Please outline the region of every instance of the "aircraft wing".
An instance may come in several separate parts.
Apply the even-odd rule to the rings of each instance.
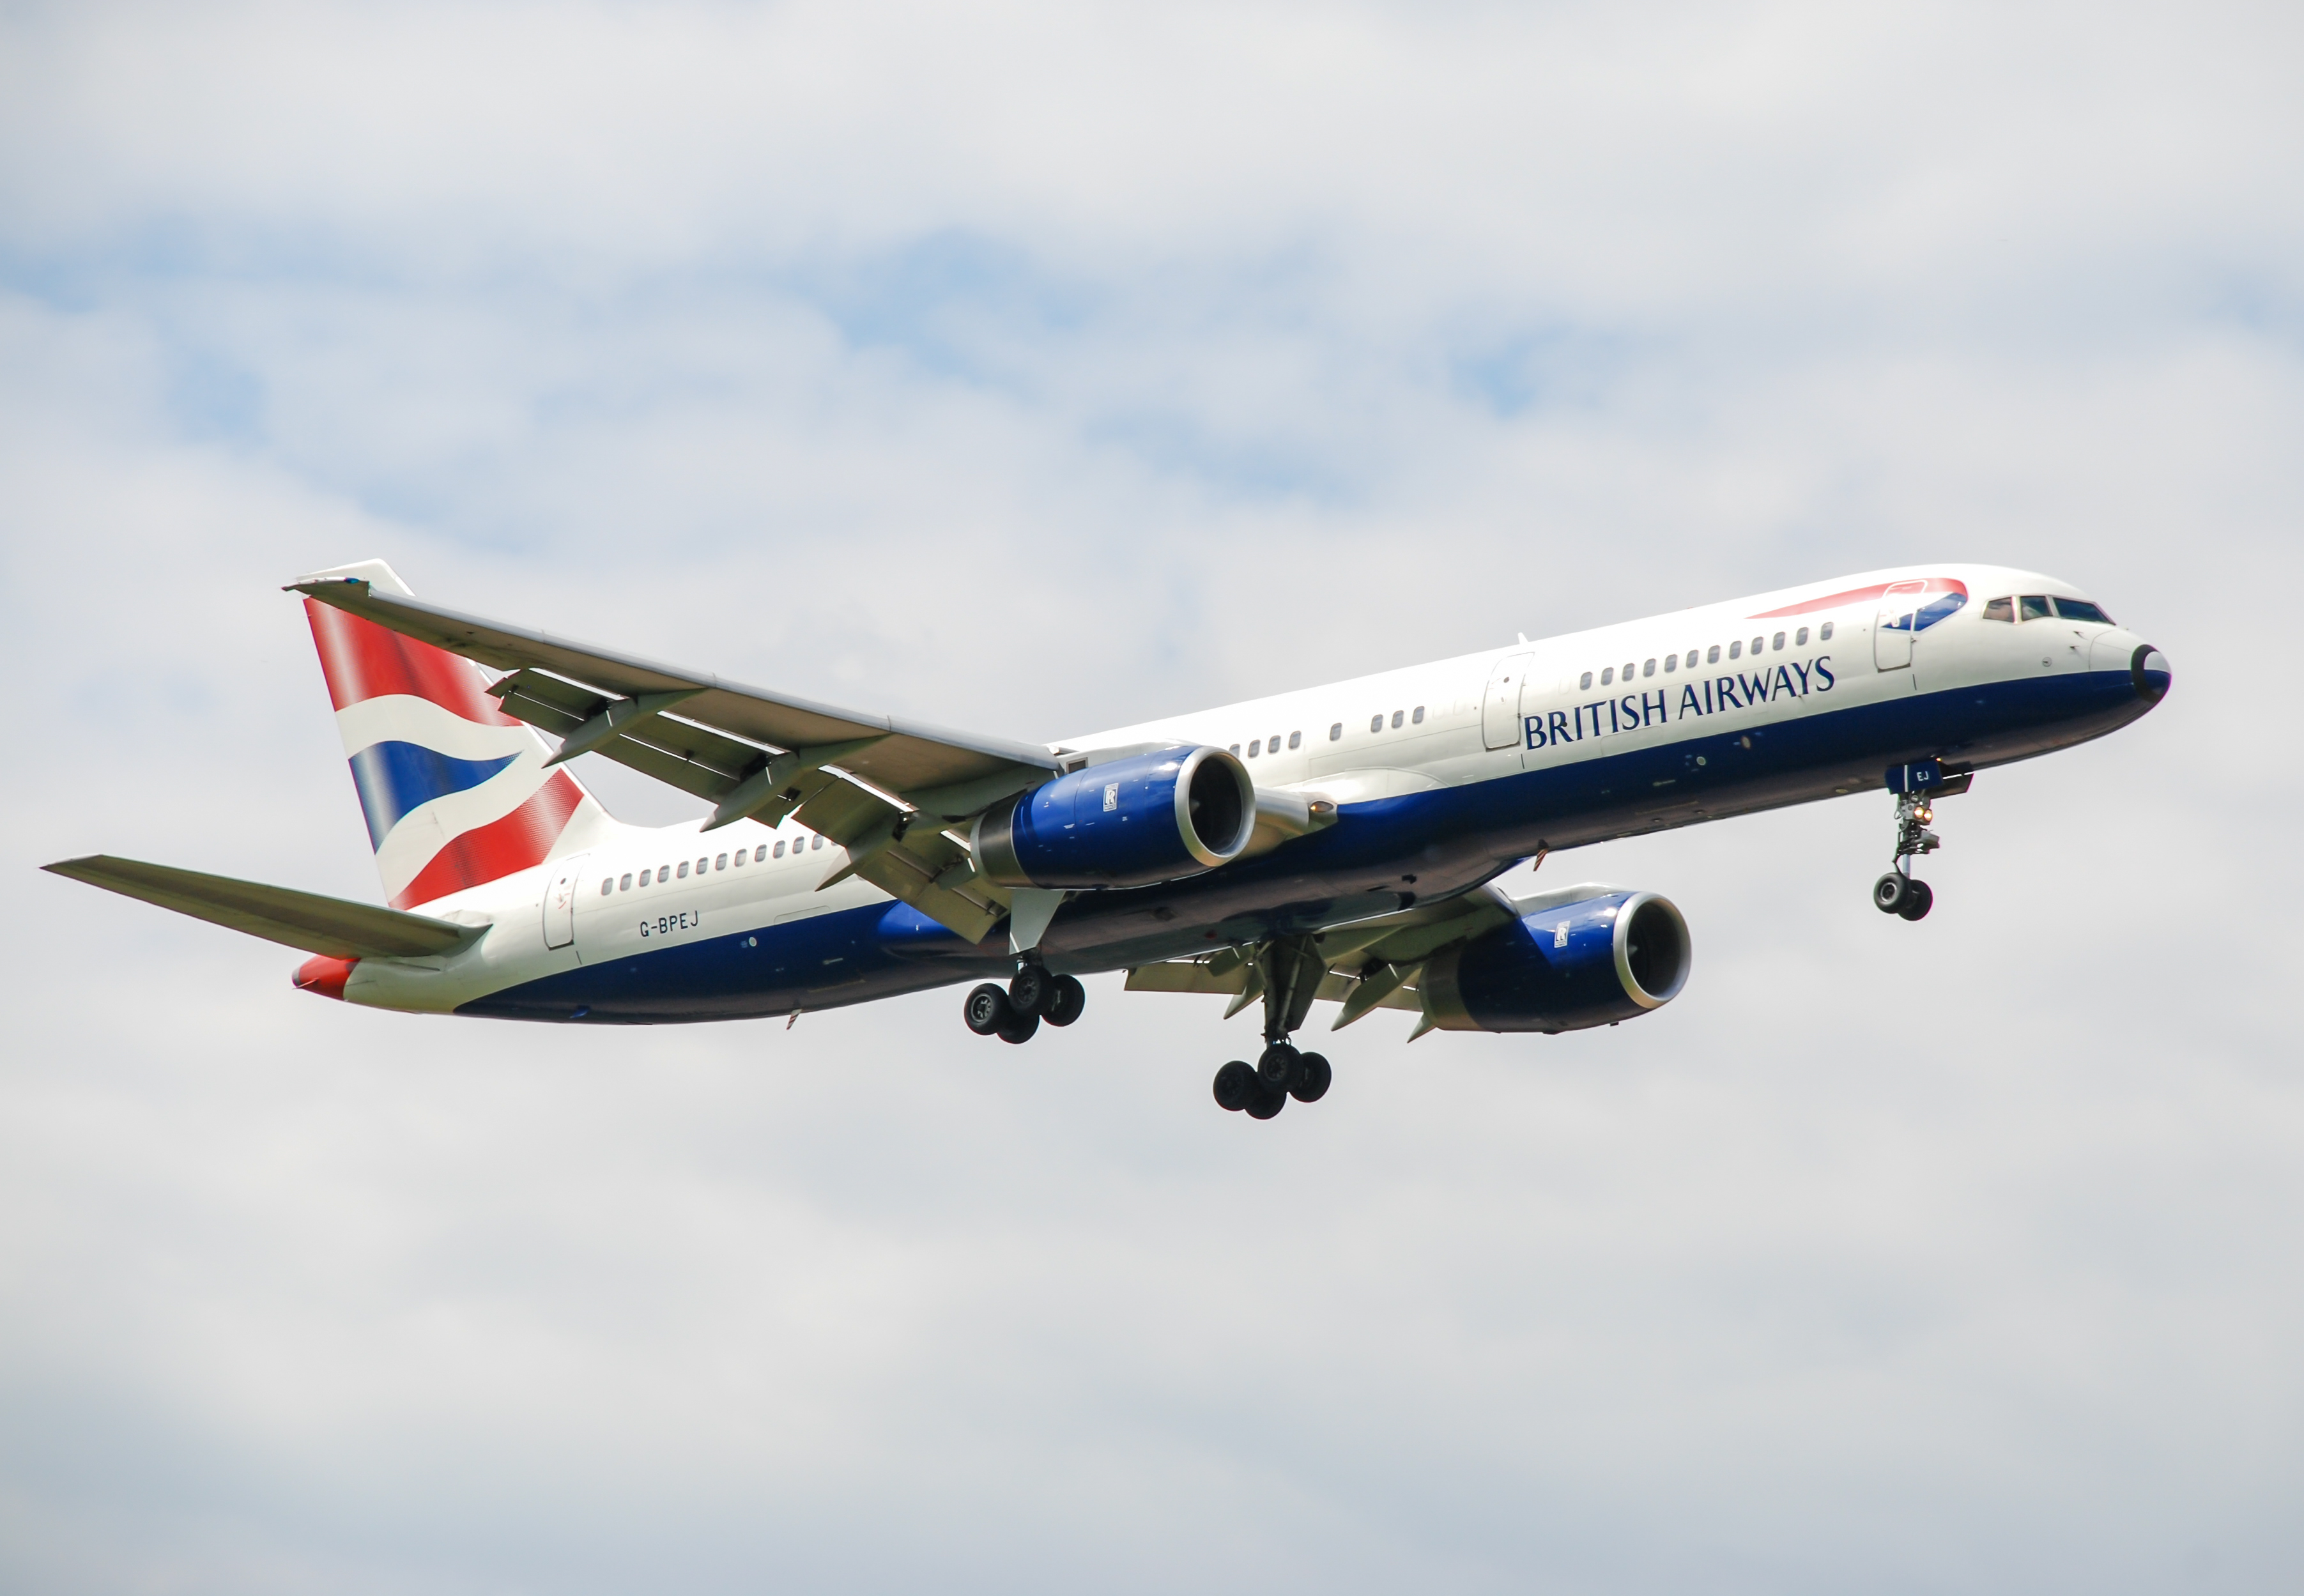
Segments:
[[[1340,1002],[1343,1007],[1330,1029],[1342,1029],[1379,1006],[1423,1012],[1419,981],[1424,963],[1440,951],[1506,922],[1517,913],[1513,899],[1491,884],[1460,896],[1340,926],[1302,940],[1304,951],[1319,963],[1321,972],[1310,1000]],[[1291,955],[1267,944],[1229,947],[1199,957],[1136,967],[1128,972],[1126,989],[1232,996],[1227,1019],[1263,996],[1269,982],[1287,969]]]
[[[292,947],[337,958],[404,957],[445,955],[476,941],[486,930],[367,904],[106,855],[96,855],[47,864],[46,870]]]
[[[978,875],[967,849],[942,829],[1059,772],[1062,761],[1041,747],[948,732],[882,715],[843,709],[453,611],[373,587],[365,580],[327,578],[293,584],[289,590],[507,674],[490,689],[508,714],[563,739],[558,760],[594,751],[715,803],[707,830],[746,818],[774,825],[789,816],[844,846],[851,859],[824,884],[855,873],[975,942],[1007,914],[1008,895]]]

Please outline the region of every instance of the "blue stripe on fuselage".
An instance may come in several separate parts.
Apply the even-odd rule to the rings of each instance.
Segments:
[[[460,760],[418,743],[393,740],[374,744],[351,756],[350,766],[374,847],[380,847],[384,838],[404,814],[440,797],[478,786],[514,761],[518,755],[479,760]]]
[[[470,1015],[597,1023],[652,1023],[767,1016],[836,1007],[941,985],[980,972],[1004,972],[1010,964],[1003,940],[975,949],[906,904],[880,903],[586,964],[473,1000],[456,1011]]]

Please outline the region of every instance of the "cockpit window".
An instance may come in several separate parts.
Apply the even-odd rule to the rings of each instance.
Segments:
[[[2080,599],[2059,597],[2054,599],[2056,612],[2062,618],[2106,624],[2113,624],[2110,617],[2096,604]]]
[[[2021,618],[2026,621],[2050,617],[2052,614],[2046,596],[2024,596],[2019,600]]]
[[[2012,597],[2000,597],[1988,600],[1983,611],[1983,620],[1989,621],[2011,622],[2014,620]]]

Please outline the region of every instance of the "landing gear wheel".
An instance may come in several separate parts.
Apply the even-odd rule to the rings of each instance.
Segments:
[[[1012,1014],[1009,1022],[995,1032],[1002,1040],[1013,1044],[1021,1044],[1030,1040],[1039,1028],[1042,1017],[1036,1014]]]
[[[1295,1077],[1301,1054],[1285,1040],[1270,1043],[1259,1057],[1257,1072],[1264,1081],[1284,1093]]]
[[[1014,1020],[1014,1012],[1007,993],[998,985],[987,982],[974,988],[964,1001],[963,1011],[964,1023],[974,1034],[988,1037],[1000,1034]]]
[[[1885,913],[1902,914],[1916,884],[1899,871],[1891,871],[1879,878],[1872,890],[1872,898],[1876,907]]]
[[[1228,1112],[1235,1112],[1247,1108],[1258,1094],[1260,1082],[1255,1070],[1244,1061],[1235,1060],[1224,1065],[1216,1072],[1213,1085],[1215,1099],[1219,1107]]]
[[[1909,921],[1918,921],[1928,914],[1933,904],[1933,891],[1926,881],[1914,880],[1909,882],[1904,902],[1895,912]]]
[[[1256,1081],[1254,1094],[1245,1107],[1249,1117],[1259,1120],[1268,1120],[1280,1113],[1288,1100],[1287,1089],[1259,1077]]]
[[[1080,1018],[1084,1011],[1086,998],[1084,985],[1076,978],[1068,974],[1055,976],[1051,982],[1040,1012],[1048,1023],[1060,1027],[1068,1026]]]
[[[1054,979],[1043,965],[1025,964],[1017,972],[1009,984],[1007,994],[1010,1002],[1018,1014],[1038,1016],[1045,1012]]]
[[[1317,1053],[1300,1054],[1295,1079],[1290,1083],[1289,1091],[1298,1101],[1309,1104],[1319,1100],[1328,1091],[1333,1080],[1332,1067],[1325,1057]]]

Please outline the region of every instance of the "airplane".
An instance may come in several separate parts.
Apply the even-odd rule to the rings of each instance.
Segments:
[[[1934,901],[1913,863],[1939,846],[1933,805],[1969,790],[1977,772],[2104,736],[2156,708],[2173,681],[2166,657],[2065,581],[1995,565],[1935,565],[1868,573],[1035,745],[817,703],[423,603],[382,560],[321,571],[286,588],[302,596],[388,907],[100,854],[47,870],[307,952],[295,989],[380,1009],[604,1025],[785,1017],[974,980],[962,1010],[970,1031],[1016,1045],[1083,1015],[1082,974],[1126,971],[1124,989],[1228,996],[1227,1017],[1261,1002],[1263,1049],[1216,1071],[1216,1103],[1259,1120],[1328,1091],[1333,1065],[1296,1041],[1317,1001],[1336,1003],[1335,1031],[1383,1006],[1418,1014],[1410,1041],[1434,1030],[1553,1033],[1622,1023],[1673,1001],[1692,971],[1692,938],[1681,911],[1661,894],[1590,881],[1513,896],[1497,879],[1515,865],[1610,839],[1882,790],[1893,797],[1892,865],[1872,888],[1883,913],[1918,922]],[[617,822],[564,765],[585,752],[618,761],[712,805],[704,819],[654,828]]]

